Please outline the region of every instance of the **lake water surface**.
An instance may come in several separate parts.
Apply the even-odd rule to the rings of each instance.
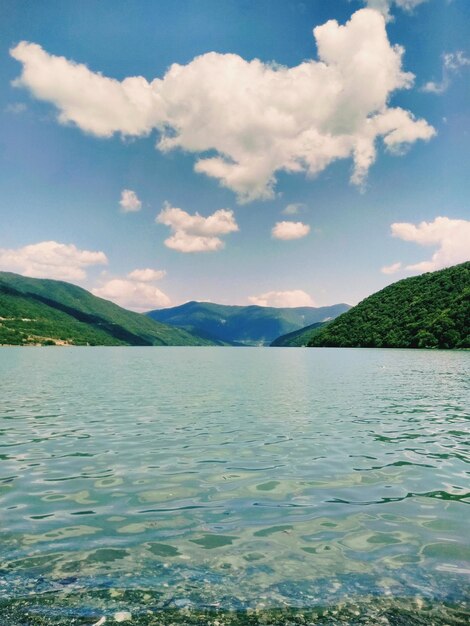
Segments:
[[[470,565],[469,451],[470,353],[400,350],[181,348],[1,348],[0,359],[0,625],[90,625],[105,617],[107,625],[132,616],[131,624],[344,624],[397,625],[468,624]]]

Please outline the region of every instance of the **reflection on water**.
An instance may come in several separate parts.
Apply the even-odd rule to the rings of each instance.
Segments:
[[[132,623],[335,624],[465,624],[466,620],[470,550],[468,546],[470,359],[469,353],[393,350],[149,348],[84,348],[40,349],[3,348],[0,353],[0,542],[0,613],[4,624],[93,624],[103,617],[132,615]]]

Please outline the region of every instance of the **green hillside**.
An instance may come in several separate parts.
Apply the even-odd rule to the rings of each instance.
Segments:
[[[391,285],[367,298],[356,306],[330,323],[311,338],[308,345],[324,347],[383,347],[406,348],[470,348],[470,261],[462,264],[431,273],[405,279]]]
[[[25,345],[34,344],[112,345],[214,345],[212,341],[198,337],[180,329],[156,322],[143,315],[126,310],[113,303],[94,296],[80,287],[64,282],[52,280],[28,278],[12,273],[0,272],[0,344]]]
[[[328,322],[318,322],[279,337],[271,343],[271,347],[306,347],[314,334],[320,331]]]
[[[270,345],[272,341],[284,334],[292,332],[311,324],[325,321],[336,317],[350,308],[348,304],[339,304],[327,307],[313,307],[277,308],[273,307],[224,305],[213,303],[192,301],[177,307],[147,312],[149,317],[164,323],[173,325],[213,340],[226,342],[232,345]]]

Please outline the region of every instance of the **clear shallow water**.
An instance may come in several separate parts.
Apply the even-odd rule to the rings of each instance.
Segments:
[[[111,624],[118,611],[129,611],[135,624],[191,623],[356,624],[467,624],[470,570],[469,521],[469,461],[470,353],[388,350],[181,348],[1,348],[0,355],[0,624],[93,624],[104,615]]]

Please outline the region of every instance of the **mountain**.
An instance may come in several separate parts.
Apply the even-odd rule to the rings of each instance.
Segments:
[[[470,348],[470,261],[446,269],[401,280],[372,295],[327,325],[311,337],[308,346],[421,348]]]
[[[215,345],[212,341],[191,334],[183,330],[154,321],[144,315],[125,310],[115,304],[97,297],[77,286],[64,282],[52,280],[28,278],[12,273],[0,272],[0,344],[26,345],[30,344],[117,345]]]
[[[314,334],[320,331],[328,322],[318,322],[281,336],[274,340],[270,345],[272,347],[306,347]]]
[[[268,345],[279,336],[302,328],[310,324],[324,321],[336,317],[350,308],[348,304],[339,304],[327,307],[318,307],[276,308],[272,307],[223,305],[205,302],[196,302],[192,301],[180,306],[166,309],[151,311],[146,314],[155,320],[181,328],[212,340],[226,342],[232,345]]]

